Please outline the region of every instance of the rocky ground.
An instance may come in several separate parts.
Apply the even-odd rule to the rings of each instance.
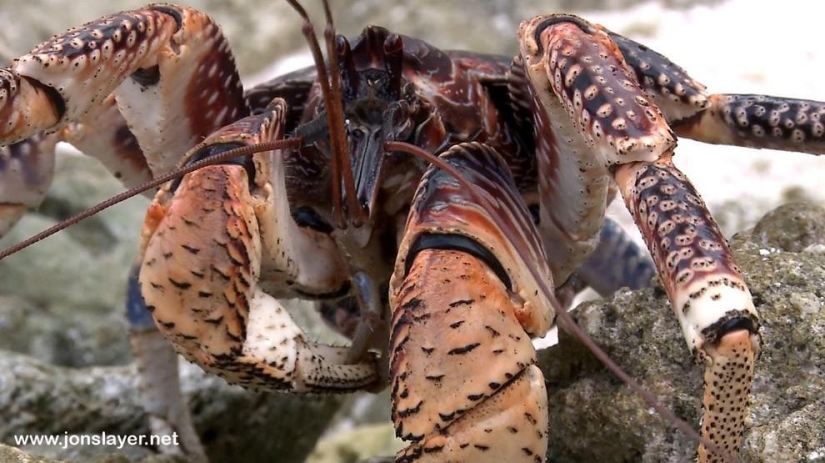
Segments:
[[[146,419],[137,402],[136,380],[122,314],[126,274],[136,252],[137,237],[147,200],[138,197],[0,263],[0,443],[12,444],[15,433],[147,433]],[[747,461],[825,461],[825,309],[825,212],[817,206],[794,204],[768,215],[754,230],[737,235],[731,240],[763,318],[764,349],[760,360],[743,458]],[[818,68],[815,37],[808,5],[794,0],[753,9],[752,2],[737,0],[679,11],[625,0],[573,2],[581,8],[630,7],[630,12],[593,12],[586,14],[618,31],[656,45],[714,88],[726,91],[761,91],[824,99],[818,75],[793,70]],[[184,364],[183,383],[198,429],[214,461],[257,461],[278,454],[279,461],[354,462],[371,455],[391,453],[398,445],[389,426],[386,396],[309,399],[241,391]],[[687,461],[694,447],[647,408],[562,332],[560,344],[541,354],[551,393],[551,461]],[[686,349],[660,288],[637,292],[621,292],[609,300],[590,303],[576,312],[580,322],[631,374],[649,386],[688,422],[697,423],[701,378]],[[821,166],[806,157],[761,153],[731,154],[733,150],[681,142],[678,160],[698,186],[729,234],[751,227],[764,212],[785,199],[811,199],[822,205]],[[457,1],[436,8],[425,2],[358,1],[335,17],[340,28],[352,35],[370,21],[454,47],[512,54],[517,21],[541,11],[563,11],[569,4],[541,2]],[[188,1],[212,14],[224,25],[244,74],[254,81],[271,74],[274,57],[301,56],[299,26],[283,1]],[[68,154],[59,158],[58,175],[50,195],[39,211],[28,216],[0,245],[4,248],[122,189],[98,164],[81,156]],[[12,57],[59,30],[117,8],[107,1],[85,1],[82,8],[65,8],[66,1],[34,0],[23,3],[0,0],[0,56]],[[73,462],[167,461],[142,447],[116,452],[105,448],[25,448],[26,453]],[[729,27],[732,34],[748,34],[748,24],[770,23],[774,33],[796,36],[795,47],[777,52],[767,34],[749,35],[746,49],[731,35],[731,43],[707,32]],[[761,55],[783,56],[784,68],[740,59],[761,51]],[[21,461],[16,450],[0,445],[0,462]],[[142,1],[122,1],[123,8],[138,6]],[[688,45],[712,50],[693,53]],[[308,2],[313,13],[319,12],[317,2]],[[761,18],[742,17],[749,10]],[[670,6],[696,2],[670,1]],[[794,75],[784,82],[775,76]]]

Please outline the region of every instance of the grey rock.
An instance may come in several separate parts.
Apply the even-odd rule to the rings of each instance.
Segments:
[[[731,247],[743,271],[761,317],[762,351],[758,360],[742,459],[750,462],[813,461],[825,454],[825,309],[825,254],[768,250],[763,245],[763,230],[785,230],[782,241],[801,242],[803,236],[811,236],[810,230],[825,226],[821,206],[798,204],[769,213],[754,231],[734,236]],[[550,437],[549,462],[579,461],[692,461],[696,445],[670,426],[613,376],[584,347],[561,329],[559,344],[541,353],[541,366],[546,375],[550,401]],[[692,360],[662,287],[633,292],[621,291],[612,298],[580,305],[572,314],[578,323],[619,365],[654,393],[683,420],[698,428],[701,405],[702,371]]]
[[[29,455],[22,451],[14,447],[8,446],[0,443],[0,463],[61,463],[54,460]]]
[[[765,215],[754,227],[753,234],[763,246],[774,247],[786,251],[799,252],[811,246],[825,244],[825,208],[807,203],[792,202],[781,206]]]
[[[132,367],[101,367],[70,369],[51,366],[25,356],[0,351],[0,443],[13,444],[15,435],[50,435],[57,436],[107,433],[120,436],[148,434],[147,418],[138,400],[136,370]],[[182,386],[193,414],[193,420],[213,462],[241,462],[256,461],[268,455],[277,455],[285,461],[303,461],[344,400],[340,397],[306,397],[283,394],[253,392],[230,386],[217,377],[208,376],[195,366],[182,362]],[[64,450],[58,446],[26,446],[25,451],[71,462],[89,462],[111,453],[112,447],[76,446]],[[116,452],[129,461],[143,461],[152,455],[151,451],[136,445]]]
[[[64,317],[39,307],[32,302],[18,296],[0,295],[0,349],[27,354],[54,365],[78,367],[97,365],[111,365],[124,364],[131,360],[131,353],[122,318],[117,312],[93,317],[86,316],[80,311],[73,317],[68,316]]]
[[[148,203],[145,198],[134,198],[129,201],[96,215],[21,252],[0,261],[0,293],[24,297],[45,310],[76,318],[79,314],[98,315],[111,312],[112,308],[123,304],[126,276],[137,253],[137,244],[144,212]],[[96,161],[84,156],[59,153],[54,182],[45,201],[36,213],[27,214],[0,243],[4,248],[31,236],[80,211],[121,192],[124,188]]]
[[[75,366],[123,364],[132,360],[123,315],[127,274],[137,253],[138,239],[145,209],[148,202],[146,198],[133,198],[125,203],[103,212],[14,255],[0,261],[0,347],[36,355],[40,359],[59,365]],[[123,190],[122,186],[94,159],[62,152],[59,156],[53,185],[40,209],[26,215],[0,242],[2,249],[23,240]]]

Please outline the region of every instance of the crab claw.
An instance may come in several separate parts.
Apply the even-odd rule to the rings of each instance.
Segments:
[[[346,364],[348,348],[327,346],[309,341],[284,307],[274,296],[283,297],[341,291],[347,287],[346,265],[329,235],[305,227],[299,228],[291,217],[286,196],[281,153],[258,153],[252,160],[243,159],[204,168],[186,176],[179,184],[172,183],[160,192],[148,211],[143,234],[143,264],[140,277],[142,292],[160,330],[187,359],[233,383],[251,387],[306,392],[355,390],[370,385],[377,380],[374,356],[370,355],[360,363]],[[278,101],[271,111],[244,119],[221,130],[191,151],[187,159],[196,159],[244,145],[282,138],[285,105]]]

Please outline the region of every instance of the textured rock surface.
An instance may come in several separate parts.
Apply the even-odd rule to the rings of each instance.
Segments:
[[[825,226],[820,206],[794,204],[769,213],[760,223],[759,230],[782,230],[781,236],[764,240],[762,233],[743,233],[732,239],[732,248],[745,274],[762,320],[763,349],[758,361],[743,459],[756,462],[793,461],[819,461],[825,454],[825,276],[825,254],[820,251],[790,252],[780,249],[780,243],[799,243],[811,241],[812,232]],[[550,461],[690,461],[696,445],[669,426],[626,387],[606,371],[579,343],[562,331],[559,344],[543,352],[541,358],[550,394]],[[641,381],[688,423],[698,423],[701,401],[701,369],[692,362],[662,288],[634,292],[622,291],[610,300],[592,302],[578,308],[573,317],[633,377]]]
[[[105,432],[110,435],[142,435],[148,433],[146,416],[136,397],[137,380],[134,367],[99,367],[76,369],[54,367],[21,355],[0,352],[0,442],[13,444],[15,435],[38,435],[91,434]],[[277,394],[257,393],[226,385],[222,379],[206,375],[196,367],[185,363],[182,367],[183,389],[188,398],[195,424],[213,461],[222,462],[253,462],[262,455],[282,455],[285,461],[302,461],[337,411],[343,399],[337,397],[311,398]],[[96,455],[116,452],[136,461],[152,455],[149,449],[128,446],[125,450],[101,447],[71,447],[65,450],[57,446],[24,447],[31,452],[65,460],[88,462]]]

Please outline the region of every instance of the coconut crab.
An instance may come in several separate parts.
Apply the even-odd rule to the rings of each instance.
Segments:
[[[677,133],[706,140],[757,144],[770,138],[713,139],[734,132],[710,114],[742,101],[746,119],[763,116],[747,108],[813,105],[810,118],[782,131],[816,140],[819,104],[706,95],[703,89],[661,56],[573,16],[544,16],[523,24],[521,61],[458,53],[444,55],[422,42],[372,27],[352,43],[336,40],[333,54],[339,61],[342,83],[319,77],[322,67],[283,77],[242,96],[227,47],[210,20],[195,11],[166,5],[150,7],[54,40],[60,50],[41,47],[15,65],[17,101],[8,86],[6,101],[24,117],[7,116],[13,130],[4,136],[7,143],[32,134],[29,122],[53,129],[73,120],[94,128],[98,136],[80,140],[75,125],[57,133],[80,144],[119,132],[121,113],[129,122],[147,162],[145,170],[138,158],[107,158],[132,183],[168,170],[179,160],[161,155],[187,152],[186,162],[272,139],[303,140],[282,155],[270,151],[194,173],[164,188],[148,213],[143,248],[143,292],[160,328],[186,357],[232,381],[247,385],[312,390],[363,388],[376,380],[372,358],[307,342],[270,296],[296,296],[334,300],[355,288],[360,308],[380,312],[384,284],[390,283],[394,312],[391,357],[398,432],[418,443],[398,458],[439,457],[440,451],[475,452],[494,461],[510,458],[491,450],[477,430],[456,431],[493,407],[504,415],[505,428],[541,427],[542,384],[523,331],[536,335],[547,329],[557,308],[549,281],[563,281],[594,248],[612,176],[641,220],[660,267],[668,268],[669,251],[685,253],[663,277],[683,316],[686,296],[714,301],[717,294],[734,295],[742,311],[717,313],[712,321],[682,319],[696,354],[714,358],[717,330],[730,331],[736,348],[757,343],[755,314],[722,239],[697,196],[669,160],[674,139],[662,120],[674,123]],[[472,340],[484,332],[497,339],[505,332],[513,343],[492,355],[512,354],[479,391],[477,383],[448,384],[436,370],[487,343]],[[436,323],[424,306],[485,310],[481,300],[496,300],[494,307],[516,306],[499,326],[474,326],[462,318]],[[425,173],[425,165],[397,155],[408,147],[380,142],[408,141],[444,158],[446,164]],[[213,220],[193,242],[211,242],[217,229],[227,231],[217,246],[204,248],[162,237]],[[449,399],[449,410],[419,409],[423,397],[458,386],[471,388]],[[426,337],[447,331],[457,337],[439,362]],[[580,58],[609,60],[600,65],[562,64],[543,54],[546,49]],[[541,437],[510,450],[531,460],[543,454]],[[108,51],[115,61],[120,43],[127,47],[117,69],[93,73]],[[819,152],[821,145],[780,139],[779,147]],[[624,92],[612,103],[638,105],[617,120],[608,95]],[[557,193],[579,205],[579,210],[552,210]],[[447,110],[446,93],[455,98],[476,98],[465,108]],[[17,146],[46,150],[54,138],[48,135]],[[84,81],[58,66],[61,58],[76,69],[92,69]],[[180,126],[150,117],[191,120],[189,134],[174,133]],[[619,73],[616,89],[593,69],[599,67]],[[643,186],[656,182],[675,199],[662,199]],[[38,73],[48,66],[67,81],[61,85]],[[449,275],[465,275],[475,283],[458,289]],[[603,155],[598,159],[566,157],[576,151],[593,154],[594,149]],[[448,301],[435,288],[448,279],[452,293]],[[207,39],[193,47],[186,36],[194,30]],[[193,289],[192,276],[220,285]],[[225,300],[216,305],[197,306],[218,292]],[[183,96],[174,83],[199,81]],[[725,445],[735,449],[738,429],[731,429]],[[739,416],[746,386],[733,397]],[[564,178],[534,173],[534,169],[572,174]],[[470,230],[458,211],[476,214]],[[227,185],[220,197],[210,198],[215,183]],[[188,319],[169,309],[195,307]],[[710,335],[691,332],[693,324],[708,326]],[[577,47],[597,47],[591,55],[578,56]],[[437,72],[461,68],[468,73],[442,76]],[[564,195],[580,187],[594,196]],[[205,217],[187,216],[196,203]],[[368,318],[354,329],[376,329]],[[508,205],[502,212],[486,195]],[[552,99],[568,91],[566,105]],[[680,222],[684,206],[695,214]],[[519,411],[537,420],[516,421]],[[622,139],[633,129],[637,144]],[[420,352],[405,347],[411,336]],[[658,223],[645,207],[657,207]],[[475,401],[486,405],[464,414]],[[581,75],[592,80],[579,89]],[[37,62],[38,52],[54,54]],[[723,276],[707,269],[718,264]],[[235,312],[233,303],[251,307]],[[362,347],[370,339],[355,335]],[[485,323],[487,312],[472,322]],[[737,375],[753,368],[745,363]],[[712,414],[704,426],[714,428]],[[177,242],[179,255],[168,248]],[[580,140],[578,128],[589,130]]]

